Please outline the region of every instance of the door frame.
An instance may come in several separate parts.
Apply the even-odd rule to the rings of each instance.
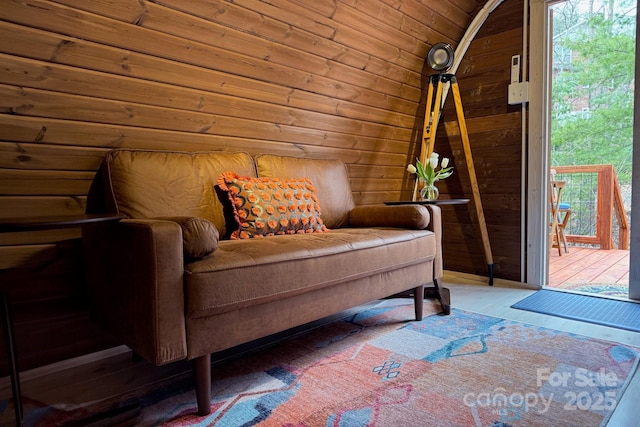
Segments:
[[[633,134],[632,169],[632,188],[640,189],[640,89],[638,85],[640,74],[640,26],[638,23],[638,10],[640,10],[640,0],[637,0],[636,23],[635,83],[634,94],[634,111]],[[640,263],[631,261],[640,257],[640,229],[631,227],[630,240],[630,261],[629,284],[629,298],[634,299],[640,299]],[[632,192],[631,211],[631,224],[640,224],[640,191]]]
[[[551,109],[550,72],[550,55],[548,43],[549,15],[548,8],[559,0],[530,0],[530,49],[529,115],[527,161],[527,190],[526,261],[526,283],[534,285],[540,288],[547,284],[549,270],[548,195],[548,186],[550,162],[550,148],[549,144],[550,122],[547,112]],[[638,171],[632,174],[632,188],[640,188],[640,86],[636,84],[634,93],[634,112],[633,153],[632,171]],[[640,263],[630,263],[629,296],[634,299],[640,299]],[[630,248],[630,260],[637,259],[640,255],[640,227],[631,227]],[[640,191],[632,192],[631,223],[640,224]],[[636,82],[640,82],[640,43],[636,41],[635,73]],[[636,25],[636,40],[640,40],[640,25]],[[636,1],[640,7],[640,0]]]
[[[549,74],[547,69],[549,53],[548,48],[548,7],[551,2],[544,0],[530,0],[529,65],[529,113],[527,159],[527,192],[526,239],[526,283],[542,288],[548,280],[549,263],[548,258],[549,237],[548,228],[548,204],[544,202],[548,199],[548,187],[547,171],[549,170],[550,154],[549,144],[550,124],[548,117],[544,112],[549,111],[550,105]]]

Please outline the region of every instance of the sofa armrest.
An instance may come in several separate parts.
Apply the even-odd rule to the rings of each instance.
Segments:
[[[349,216],[349,225],[353,227],[393,227],[415,229],[426,229],[431,221],[429,209],[421,205],[370,205],[366,206],[358,206],[351,210]]]
[[[117,223],[88,225],[82,228],[86,260],[87,285],[93,317],[118,339],[149,361],[159,365],[186,358],[186,339],[183,277],[184,273],[183,239],[181,226],[174,221],[142,219],[126,219]]]

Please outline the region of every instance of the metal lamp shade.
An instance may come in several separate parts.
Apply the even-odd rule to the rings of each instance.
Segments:
[[[454,52],[451,46],[447,43],[437,43],[433,45],[428,54],[427,60],[429,65],[433,70],[438,71],[445,71],[450,68],[453,64],[454,60]]]

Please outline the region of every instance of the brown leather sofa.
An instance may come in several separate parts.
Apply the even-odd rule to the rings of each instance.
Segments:
[[[211,354],[337,313],[361,304],[409,290],[414,290],[417,320],[422,318],[423,287],[442,275],[440,210],[437,206],[406,205],[355,206],[345,164],[337,160],[321,160],[265,155],[254,158],[245,153],[217,152],[186,153],[119,149],[107,154],[89,193],[87,213],[119,213],[125,218],[117,223],[91,225],[83,228],[89,293],[93,317],[118,339],[150,362],[159,365],[186,359],[193,360],[199,414],[210,413],[211,381]],[[225,239],[235,227],[223,193],[216,195],[216,187],[221,173],[230,171],[248,177],[309,178],[315,187],[323,221],[329,232],[278,235],[264,238]]]

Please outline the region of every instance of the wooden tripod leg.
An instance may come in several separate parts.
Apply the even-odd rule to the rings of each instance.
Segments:
[[[485,256],[489,271],[489,285],[493,285],[493,259],[481,200],[477,178],[471,152],[470,145],[459,88],[455,76],[451,77],[451,87],[453,94],[461,137],[472,189],[474,203],[481,233]]]
[[[430,155],[433,150],[435,139],[435,134],[437,129],[442,95],[442,86],[439,79],[436,79],[440,76],[430,76],[426,102],[425,107],[425,114],[421,148],[419,156],[420,163],[424,163],[428,155]],[[417,178],[414,187],[413,196],[412,200],[417,200],[418,182]],[[434,88],[437,84],[437,87],[434,102]]]
[[[429,89],[427,109],[425,116],[425,128],[423,134],[423,141],[420,154],[420,160],[423,164],[434,150],[437,129],[439,121],[442,103],[443,85],[439,75],[435,75],[430,78],[431,81]],[[436,92],[434,101],[431,98],[434,84],[436,87]]]

